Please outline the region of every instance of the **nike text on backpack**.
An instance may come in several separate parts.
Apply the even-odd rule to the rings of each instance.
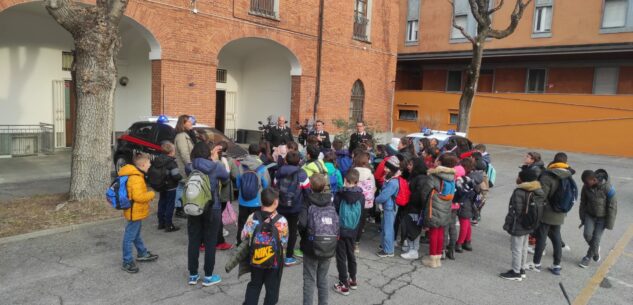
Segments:
[[[118,176],[114,181],[107,190],[105,195],[107,200],[112,206],[114,208],[118,210],[124,210],[132,207],[133,202],[129,199],[127,190],[127,186],[128,176]]]
[[[521,223],[522,227],[528,230],[535,230],[539,225],[542,218],[543,211],[543,207],[538,205],[534,200],[533,196],[533,192],[528,192],[526,195],[525,209],[521,211],[518,221]]]
[[[298,176],[299,171],[297,171],[292,174],[285,177],[278,182],[279,198],[279,206],[284,207],[292,207],[297,200],[300,193],[300,189],[299,185]]]
[[[362,211],[362,206],[360,201],[348,202],[343,198],[340,203],[339,211],[340,219],[340,228],[348,230],[356,230],[360,222],[361,215]]]
[[[559,182],[558,188],[554,192],[549,198],[549,203],[554,211],[560,213],[565,213],[569,212],[572,208],[578,195],[578,191],[577,186],[575,182],[571,176],[566,178],[561,179],[556,176]]]
[[[402,206],[402,207],[406,206],[409,202],[410,196],[411,194],[408,182],[402,177],[398,177],[399,187],[397,194],[395,198],[395,202],[398,206]]]
[[[154,190],[159,191],[164,191],[167,183],[167,179],[169,175],[168,171],[166,167],[166,162],[153,162],[151,166],[148,171],[148,180],[149,184]]]
[[[278,268],[282,265],[283,259],[283,249],[275,223],[282,217],[278,213],[273,219],[269,218],[264,219],[262,213],[258,211],[253,214],[254,219],[257,220],[258,224],[253,232],[250,243],[250,262],[251,266],[262,269],[269,269]]]
[[[262,189],[261,176],[266,167],[262,165],[256,168],[255,170],[247,169],[238,177],[238,182],[239,192],[242,199],[246,201],[250,201],[257,198]]]
[[[335,255],[339,233],[339,218],[334,206],[330,204],[330,205],[323,207],[312,205],[308,208],[308,221],[307,225],[308,237],[308,242],[312,243],[314,253],[317,258],[330,258]]]
[[[210,181],[208,176],[200,171],[194,170],[191,173],[184,186],[183,193],[183,205],[184,211],[187,215],[198,216],[202,214],[206,205],[213,199],[210,187]]]

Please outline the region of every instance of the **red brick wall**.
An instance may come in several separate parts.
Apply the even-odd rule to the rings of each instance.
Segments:
[[[446,90],[447,74],[447,70],[423,70],[422,78],[423,80],[423,90],[444,91]]]
[[[494,91],[502,93],[503,92],[525,92],[526,81],[527,73],[525,68],[500,68],[495,70],[495,86]]]
[[[617,93],[620,94],[633,94],[633,66],[621,66],[619,70],[619,77]]]
[[[551,93],[580,93],[591,94],[593,90],[594,67],[582,67],[580,68],[551,68],[548,70],[547,79],[546,92]]]
[[[157,115],[162,114],[163,109],[162,90],[162,83],[161,60],[152,60],[151,63],[152,78],[151,93],[151,103],[152,115]]]

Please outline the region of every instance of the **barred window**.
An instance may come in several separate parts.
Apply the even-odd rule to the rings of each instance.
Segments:
[[[73,52],[62,52],[62,70],[65,71],[71,71],[74,58]]]
[[[364,95],[365,93],[363,83],[358,79],[354,84],[352,89],[351,96],[350,119],[354,122],[358,122],[363,120],[364,100]]]

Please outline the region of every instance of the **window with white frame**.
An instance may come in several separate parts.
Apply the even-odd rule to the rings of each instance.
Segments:
[[[626,26],[627,22],[627,14],[629,10],[629,0],[604,0],[603,16],[602,21],[602,28],[615,28],[622,27]]]
[[[534,24],[533,33],[550,33],[551,31],[552,16],[552,12],[553,5],[552,0],[537,0],[535,6],[534,20]]]
[[[464,14],[465,15],[457,15],[453,18],[455,18],[455,24],[461,27],[465,30],[468,31],[468,15]],[[451,38],[454,39],[460,39],[465,38],[465,37],[462,32],[458,29],[454,27],[452,27]]]
[[[594,83],[593,94],[617,94],[618,76],[618,67],[597,67],[595,70]]]
[[[406,42],[414,42],[418,41],[419,21],[420,0],[408,0],[407,24],[406,35]]]
[[[529,93],[545,93],[546,73],[546,69],[529,69],[528,72],[527,82],[527,86],[526,91]]]

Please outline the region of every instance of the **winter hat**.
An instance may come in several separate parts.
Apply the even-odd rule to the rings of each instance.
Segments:
[[[390,143],[388,145],[391,150],[396,152],[398,151],[398,147],[400,142],[400,138],[392,138]]]
[[[533,170],[528,169],[524,169],[519,173],[519,177],[522,182],[532,182],[537,180],[538,178],[536,174]]]
[[[400,161],[397,156],[392,156],[388,158],[386,164],[385,164],[391,171],[395,173],[396,172],[399,170],[400,170]]]

